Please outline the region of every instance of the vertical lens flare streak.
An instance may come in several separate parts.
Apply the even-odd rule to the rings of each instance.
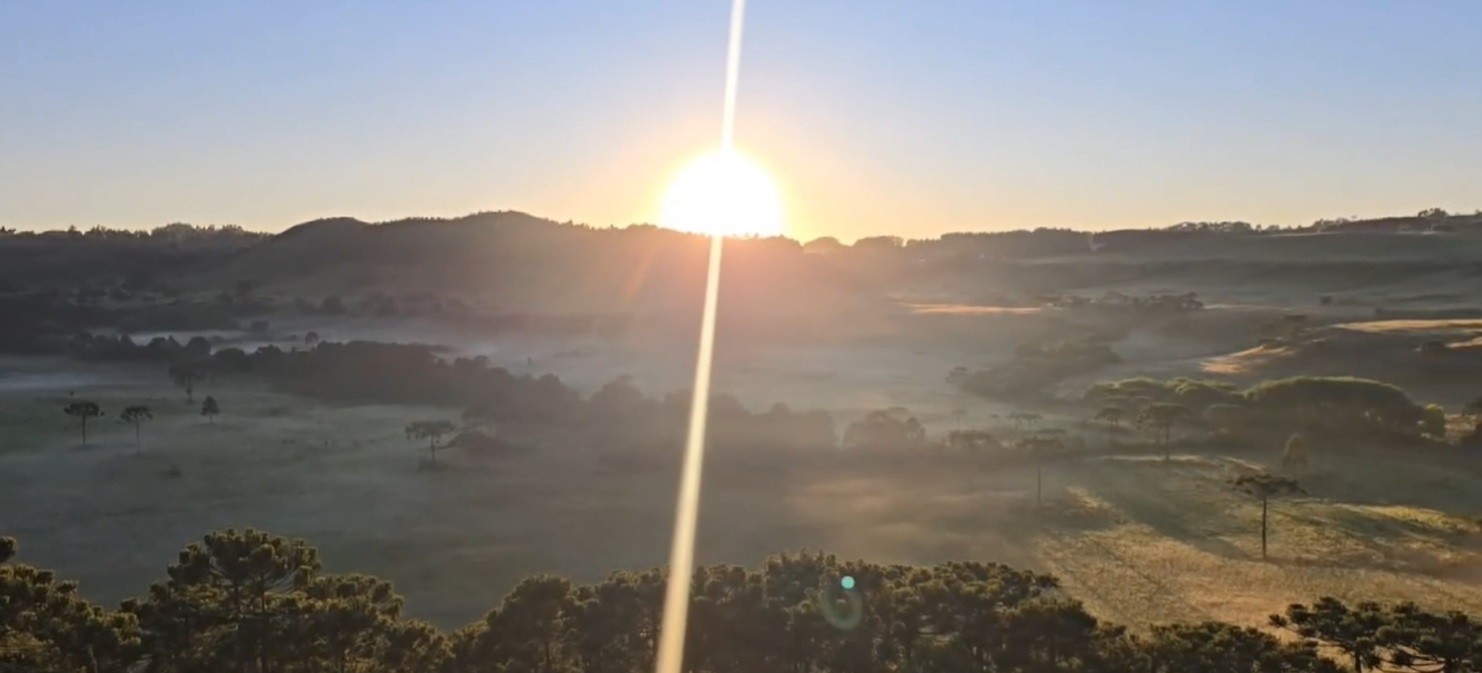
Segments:
[[[693,571],[695,538],[699,505],[716,310],[722,243],[722,236],[713,236],[710,243],[709,265],[692,403],[676,510],[675,527],[671,551],[656,667],[656,673],[680,673],[685,637],[689,591]]]
[[[733,148],[736,99],[741,51],[742,33],[744,18],[745,0],[733,0],[728,40],[727,64],[722,124],[722,151],[729,151]]]
[[[701,486],[703,458],[723,242],[721,234],[711,236],[704,300],[690,415],[676,506],[676,514],[655,673],[681,673],[687,621],[688,602],[694,562],[694,551]],[[721,152],[729,152],[733,150],[735,109],[745,0],[733,0],[730,18],[721,140]]]

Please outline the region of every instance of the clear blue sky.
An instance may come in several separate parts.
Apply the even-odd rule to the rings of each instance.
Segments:
[[[1467,0],[1273,0],[977,1],[750,0],[741,79],[738,142],[763,162],[783,187],[795,236],[934,233],[1044,225],[1095,228],[1167,224],[1186,219],[1239,219],[1289,225],[1327,216],[1482,208],[1482,2]],[[348,215],[373,220],[507,208],[601,225],[653,220],[663,184],[683,160],[714,145],[718,130],[728,3],[724,0],[407,2],[386,0],[210,2],[89,2],[0,0],[0,225],[39,228],[66,225],[152,226],[176,220],[276,229],[319,216]]]

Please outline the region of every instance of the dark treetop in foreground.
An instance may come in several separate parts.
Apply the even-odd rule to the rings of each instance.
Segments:
[[[1318,644],[1330,646],[1362,670],[1462,673],[1482,665],[1482,625],[1466,614],[1428,612],[1413,605],[1349,607],[1327,597],[1310,607],[1295,604],[1273,623],[1298,631],[1301,642],[1283,642],[1267,632],[1215,622],[1155,626],[1139,635],[1097,619],[1059,589],[1055,578],[991,563],[951,562],[929,567],[877,564],[804,554],[772,557],[756,570],[724,565],[700,568],[695,575],[685,664],[688,671],[711,673],[1069,671],[1172,673],[1338,672],[1345,665],[1318,655]],[[51,573],[14,562],[15,541],[0,537],[0,670],[44,673],[109,672],[441,672],[644,673],[651,670],[664,590],[664,568],[618,573],[589,586],[546,574],[525,579],[483,618],[450,634],[402,614],[402,601],[388,582],[374,577],[324,573],[316,550],[307,543],[250,530],[209,534],[180,553],[159,582],[115,612],[90,604]]]

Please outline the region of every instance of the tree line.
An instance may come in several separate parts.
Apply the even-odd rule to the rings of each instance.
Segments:
[[[84,399],[73,399],[61,408],[64,414],[77,420],[81,434],[81,444],[85,447],[88,442],[87,430],[89,421],[106,416],[106,411],[95,401]],[[126,405],[118,414],[119,422],[133,427],[136,441],[136,453],[142,452],[142,427],[145,422],[154,420],[155,416],[152,408],[147,404]],[[200,409],[200,414],[208,419],[208,423],[214,424],[214,418],[221,413],[221,407],[213,396],[208,395],[204,399]]]
[[[1115,427],[1127,421],[1150,432],[1158,444],[1167,446],[1175,429],[1202,429],[1220,437],[1261,439],[1298,433],[1320,442],[1336,442],[1360,438],[1407,442],[1442,439],[1445,435],[1446,413],[1439,405],[1416,403],[1403,389],[1388,383],[1356,377],[1302,376],[1263,381],[1243,390],[1227,382],[1182,378],[1166,379],[1137,378],[1093,384],[1084,394],[1085,401],[1097,407],[1095,418]]]
[[[78,357],[167,363],[169,377],[191,397],[195,386],[220,376],[254,376],[288,392],[347,402],[427,404],[461,408],[464,426],[530,423],[603,428],[615,442],[654,445],[679,441],[687,421],[689,391],[676,391],[662,397],[647,396],[628,379],[618,378],[586,397],[553,375],[515,374],[480,357],[444,358],[435,346],[370,342],[329,342],[312,333],[302,349],[267,345],[249,352],[233,347],[218,349],[199,336],[183,344],[162,336],[142,345],[124,337],[79,335],[73,339]],[[1146,431],[1153,442],[1167,451],[1180,431],[1203,431],[1220,440],[1280,441],[1296,432],[1317,443],[1363,438],[1391,441],[1434,441],[1445,437],[1447,419],[1443,407],[1415,402],[1402,388],[1384,382],[1355,377],[1301,376],[1260,382],[1245,389],[1218,380],[1134,378],[1093,384],[1083,393],[1095,419],[1116,430],[1126,424]],[[836,447],[840,440],[830,415],[820,410],[796,411],[781,403],[755,413],[730,394],[716,394],[710,404],[712,445],[769,448]],[[1003,369],[974,372],[960,366],[948,374],[947,382],[975,392],[995,395],[1044,383],[1042,377],[1009,374],[1034,370],[1039,362],[1073,363],[1075,368],[1096,366],[1116,359],[1103,342],[1087,338],[1016,349],[1015,361]],[[903,409],[876,411],[846,428],[843,444],[850,447],[903,448],[924,444],[925,430]],[[972,444],[977,440],[963,435],[947,444]]]
[[[237,281],[278,288],[304,270],[344,266],[362,297],[353,310],[374,315],[445,313],[460,320],[473,313],[454,296],[470,285],[505,290],[536,312],[561,313],[565,316],[497,316],[497,324],[584,321],[593,306],[603,306],[604,289],[642,269],[646,288],[680,302],[704,267],[704,237],[654,227],[594,228],[503,211],[449,219],[420,218],[373,225],[345,218],[305,223],[273,237],[232,227],[198,228],[175,224],[148,233],[107,229],[0,236],[0,307],[11,319],[0,324],[0,352],[51,352],[73,331],[114,325],[122,330],[231,329],[239,319],[271,308],[265,295],[253,301],[214,282],[189,282],[197,270],[214,269],[238,276]],[[1091,233],[1064,229],[950,233],[934,239],[910,240],[892,236],[867,237],[849,245],[828,237],[804,243],[785,238],[739,239],[727,242],[732,271],[750,279],[743,285],[775,304],[807,312],[858,289],[948,280],[963,272],[980,282],[991,273],[993,284],[1031,295],[1141,276],[1162,265],[1102,259],[1091,265],[1087,259],[1103,249],[1134,250],[1194,237],[1263,235],[1272,229],[1236,223],[1182,223],[1172,228]],[[444,286],[446,297],[391,297],[379,292],[398,288],[380,268],[431,264],[446,268],[461,284]],[[565,296],[569,280],[550,273],[550,269],[583,268],[586,300],[558,312],[549,309],[551,295]],[[337,313],[347,309],[347,299],[295,297],[291,304],[301,313]],[[1437,224],[1433,211],[1419,216],[1369,221],[1386,231],[1404,220]],[[1479,217],[1454,215],[1443,221],[1474,228]],[[207,288],[221,291],[213,302],[189,298]],[[1161,302],[1138,309],[1176,310],[1179,302]],[[1068,258],[1073,262],[1041,263],[1045,257]],[[1356,222],[1325,229],[1359,228]],[[1434,261],[1421,270],[1434,273]],[[593,328],[609,329],[601,320]]]
[[[1434,612],[1413,604],[1345,603],[1331,597],[1292,606],[1270,619],[1275,631],[1290,630],[1296,638],[1278,638],[1273,631],[1213,622],[1155,625],[1139,631],[1098,619],[1062,590],[1054,577],[986,562],[948,562],[926,567],[845,560],[819,553],[774,555],[757,568],[714,566],[697,568],[692,585],[684,670],[700,673],[862,673],[908,671],[1081,671],[1143,673],[1360,672],[1462,673],[1482,667],[1482,622],[1462,612]],[[0,670],[42,673],[320,673],[479,673],[490,671],[645,673],[653,668],[667,570],[619,571],[585,586],[551,574],[525,578],[479,620],[450,632],[408,616],[392,583],[375,576],[325,573],[317,550],[306,542],[258,531],[231,529],[210,533],[184,549],[146,593],[111,610],[91,603],[55,573],[15,562],[16,541],[0,537]]]
[[[514,374],[482,357],[443,358],[435,346],[358,341],[341,343],[314,339],[310,347],[285,350],[273,344],[249,352],[237,347],[214,349],[208,340],[196,336],[184,344],[162,336],[142,345],[122,337],[77,336],[79,357],[167,363],[167,376],[191,398],[196,386],[219,377],[248,376],[259,378],[287,392],[336,401],[387,404],[423,404],[459,408],[463,427],[529,423],[600,428],[611,442],[639,445],[670,445],[681,438],[688,419],[690,391],[675,391],[661,397],[646,396],[629,378],[614,379],[587,397],[554,375]],[[779,403],[759,413],[748,410],[733,394],[713,394],[709,407],[709,444],[715,448],[800,449],[836,446],[837,439],[832,419],[824,410],[798,411]]]
[[[1063,379],[1120,362],[1122,358],[1114,352],[1103,335],[1092,335],[1055,341],[1022,343],[1015,348],[1009,361],[991,368],[974,370],[961,366],[953,368],[946,377],[946,382],[966,392],[985,397],[1018,399],[1028,395],[1036,395]]]

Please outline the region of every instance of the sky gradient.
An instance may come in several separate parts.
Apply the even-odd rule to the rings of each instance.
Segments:
[[[1482,205],[1482,1],[1268,0],[988,1],[749,0],[737,120],[737,143],[769,169],[784,190],[790,235],[855,237],[885,233],[922,237],[952,231],[1058,226],[1098,229],[1232,219],[1299,225],[1321,217],[1409,213],[1431,206],[1470,211]],[[377,220],[509,209],[597,225],[654,221],[665,182],[685,160],[717,145],[729,0],[398,2],[378,0],[295,2],[0,2],[0,225],[28,229],[100,225],[146,227],[177,221],[275,230],[318,217],[342,215]]]

